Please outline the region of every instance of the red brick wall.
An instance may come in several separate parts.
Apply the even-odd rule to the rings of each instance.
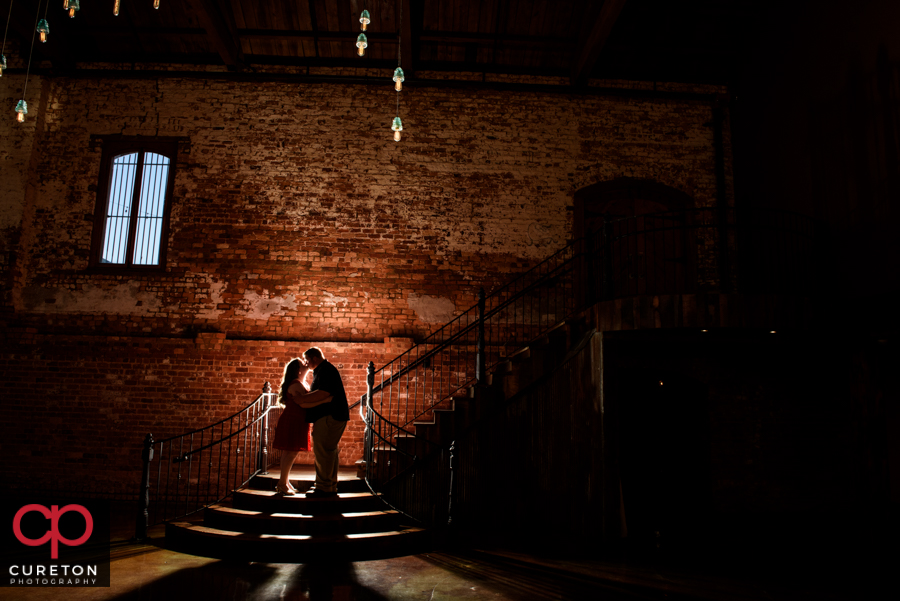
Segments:
[[[0,248],[8,259],[2,267],[0,377],[5,378],[0,438],[9,482],[18,485],[50,481],[55,485],[130,493],[136,484],[140,443],[147,431],[160,438],[211,423],[254,399],[267,379],[276,385],[285,361],[315,340],[344,368],[352,398],[363,394],[365,363],[380,365],[399,353],[383,344],[385,337],[423,337],[475,303],[479,286],[494,289],[566,244],[571,237],[574,190],[617,177],[650,178],[691,195],[700,207],[714,203],[716,191],[711,101],[624,95],[580,95],[410,86],[403,96],[404,141],[393,143],[389,126],[395,100],[391,86],[305,85],[162,77],[158,79],[34,78],[29,84],[29,120],[21,126],[0,119],[0,160],[7,176],[0,218]],[[104,135],[183,136],[174,191],[166,272],[143,275],[100,274],[87,270]],[[359,423],[354,422],[347,433],[343,461],[351,462],[361,456]],[[0,98],[15,99],[22,76],[2,77]],[[212,346],[195,342],[201,332],[228,336]]]
[[[5,483],[16,487],[63,488],[71,490],[135,495],[139,481],[141,441],[148,432],[157,440],[211,424],[230,415],[257,398],[267,380],[277,392],[284,365],[313,344],[305,342],[227,340],[224,334],[200,334],[197,339],[72,336],[50,336],[17,330],[17,342],[8,345],[0,357],[0,369],[5,375],[0,417],[5,428],[0,450],[7,458],[4,462]],[[367,362],[381,363],[400,352],[396,344],[319,343],[326,357],[340,369],[351,404],[365,394]],[[341,464],[350,465],[362,457],[362,425],[357,410],[353,410],[341,444]],[[312,464],[312,453],[302,453],[297,462]]]
[[[394,144],[387,126],[393,105],[391,87],[341,85],[313,86],[163,78],[156,80],[52,79],[42,82],[47,105],[19,130],[1,131],[15,137],[33,129],[35,166],[16,172],[34,192],[33,199],[10,194],[22,217],[10,216],[11,233],[22,233],[15,249],[15,284],[8,294],[19,322],[55,332],[189,336],[199,331],[219,331],[242,337],[379,341],[385,336],[424,335],[474,303],[479,285],[491,289],[566,244],[570,237],[574,190],[620,176],[650,178],[688,193],[703,207],[715,201],[715,180],[711,101],[428,88],[404,92],[404,141]],[[104,275],[86,271],[102,150],[100,136],[108,134],[178,136],[188,139],[179,152],[166,273],[140,276]]]

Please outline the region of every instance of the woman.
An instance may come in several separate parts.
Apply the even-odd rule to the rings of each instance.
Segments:
[[[311,448],[310,435],[310,425],[306,420],[306,409],[331,401],[331,396],[317,400],[303,400],[306,396],[322,397],[322,393],[309,393],[309,387],[303,380],[310,367],[300,358],[294,358],[285,367],[279,395],[279,404],[285,408],[278,421],[272,447],[282,451],[280,466],[280,477],[276,487],[277,494],[292,495],[297,493],[288,479],[294,462],[300,451],[307,451]]]

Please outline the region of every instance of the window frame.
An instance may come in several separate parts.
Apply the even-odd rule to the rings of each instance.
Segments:
[[[177,157],[180,138],[151,138],[118,136],[104,139],[98,181],[89,265],[91,271],[130,273],[157,272],[166,270],[171,207],[173,203],[174,180],[177,169]],[[139,207],[144,166],[144,157],[147,152],[159,154],[169,159],[168,175],[165,189],[159,245],[159,259],[156,265],[133,264]],[[105,263],[101,261],[107,225],[106,214],[112,180],[114,160],[121,156],[138,152],[138,163],[136,168],[132,193],[125,252],[126,263]]]

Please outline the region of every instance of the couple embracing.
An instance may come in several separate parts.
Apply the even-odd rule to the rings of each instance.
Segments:
[[[325,359],[320,348],[312,347],[286,365],[279,394],[279,401],[285,408],[278,421],[272,447],[282,451],[280,478],[276,487],[277,494],[290,496],[298,494],[289,481],[290,472],[296,458],[301,451],[308,451],[311,445],[314,451],[316,476],[314,488],[306,493],[306,498],[324,498],[337,496],[339,457],[338,445],[349,419],[349,406],[340,374],[336,367]],[[310,384],[305,381],[310,371],[314,374]]]

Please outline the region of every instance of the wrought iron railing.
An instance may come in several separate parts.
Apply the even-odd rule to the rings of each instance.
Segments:
[[[540,335],[575,311],[578,305],[572,266],[582,252],[580,243],[568,246],[486,298],[482,290],[478,303],[373,374],[372,393],[380,395],[378,403],[361,412],[367,424],[366,461],[368,479],[378,483],[387,482],[407,468],[415,457],[427,451],[435,444],[415,434],[414,421],[429,419],[433,411],[451,407],[454,396],[484,377],[487,371],[510,355],[514,351]],[[376,452],[385,456],[381,462],[374,459]]]
[[[477,304],[377,371],[371,363],[368,392],[360,400],[360,414],[366,425],[365,444],[366,480],[390,505],[417,519],[430,522],[436,503],[444,503],[450,447],[416,434],[415,421],[429,419],[434,411],[452,408],[453,398],[482,380],[493,367],[579,311],[599,301],[638,295],[685,294],[708,291],[753,293],[760,292],[808,292],[821,277],[818,232],[812,219],[798,214],[776,210],[703,208],[606,219],[601,230],[576,240],[486,298],[482,290]],[[424,462],[441,467],[423,471]]]
[[[156,441],[149,433],[144,440],[143,467],[136,527],[136,539],[146,539],[148,526],[188,516],[226,498],[235,490],[248,483],[255,474],[265,472],[269,464],[275,425],[281,409],[277,404],[277,396],[266,381],[262,393],[251,403],[236,413],[211,425],[180,435]]]

